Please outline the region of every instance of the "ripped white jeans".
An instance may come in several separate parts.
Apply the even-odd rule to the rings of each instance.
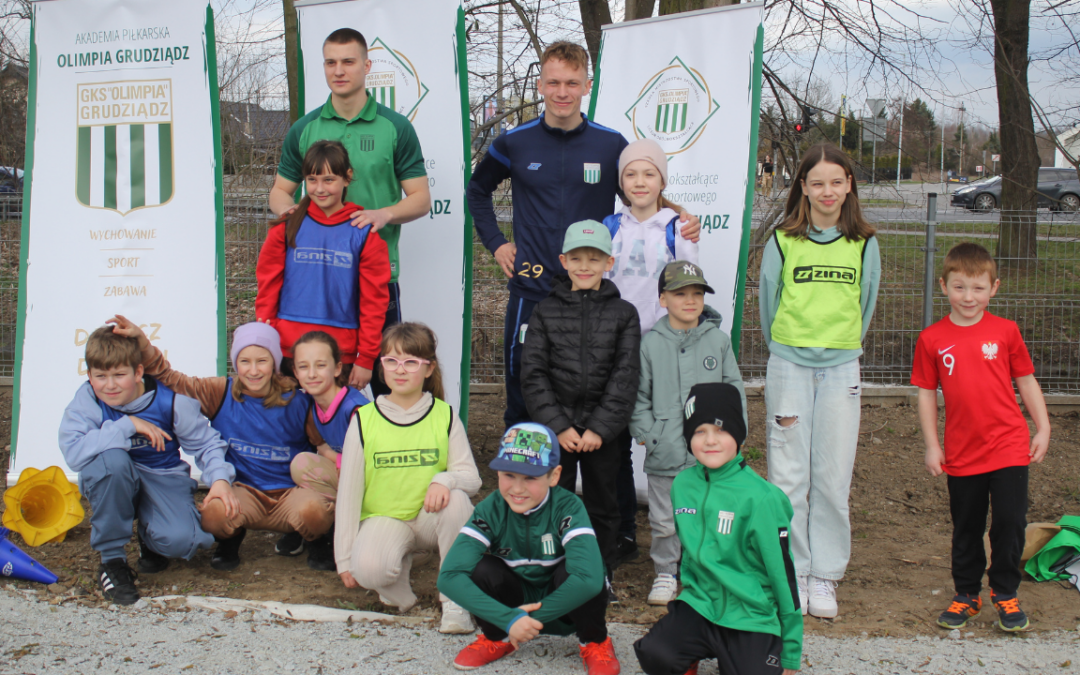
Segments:
[[[768,362],[765,388],[768,473],[769,481],[782,489],[792,502],[794,513],[790,530],[790,547],[797,575],[809,574],[825,579],[838,580],[843,578],[850,557],[851,537],[849,514],[849,494],[858,439],[861,395],[859,359],[828,368],[811,368],[798,365],[772,354]]]

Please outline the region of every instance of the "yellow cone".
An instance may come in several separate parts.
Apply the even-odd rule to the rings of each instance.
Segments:
[[[19,533],[27,544],[35,547],[50,541],[62,542],[67,531],[79,524],[84,518],[85,512],[80,502],[81,496],[76,486],[69,482],[60,467],[54,466],[41,471],[33,468],[26,468],[20,475],[18,482],[4,493],[5,511],[3,515],[3,526]]]

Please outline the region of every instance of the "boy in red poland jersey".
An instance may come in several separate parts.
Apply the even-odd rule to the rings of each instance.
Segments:
[[[916,348],[911,383],[919,388],[918,411],[926,448],[925,466],[934,477],[946,472],[953,525],[952,570],[956,594],[949,608],[938,617],[937,624],[948,629],[959,629],[981,610],[981,583],[986,564],[983,540],[989,506],[994,514],[990,525],[991,565],[988,572],[991,600],[998,613],[997,627],[1010,632],[1027,630],[1030,624],[1017,599],[1021,555],[1025,540],[1029,463],[1041,463],[1048,450],[1050,427],[1045,402],[1017,324],[985,311],[1000,285],[995,261],[983,247],[971,242],[955,245],[946,256],[940,284],[951,305],[950,314],[921,332]],[[938,440],[937,389],[940,383],[946,406],[944,450]],[[1033,439],[1014,395],[1013,379],[1023,403],[1037,428]]]

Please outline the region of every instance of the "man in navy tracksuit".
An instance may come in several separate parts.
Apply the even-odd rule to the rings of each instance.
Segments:
[[[504,331],[507,406],[503,418],[507,427],[530,419],[520,389],[521,353],[529,319],[536,304],[550,293],[553,277],[563,271],[558,259],[567,226],[588,219],[599,221],[613,212],[618,184],[618,157],[628,143],[620,133],[592,122],[581,113],[581,98],[589,92],[592,83],[588,76],[588,54],[581,46],[567,42],[549,44],[542,56],[538,92],[545,98],[544,116],[498,136],[474,173],[467,189],[467,202],[482,243],[490,250],[509,280],[510,293]],[[627,558],[636,555],[634,514],[637,502],[634,495],[629,433],[624,433],[625,457],[619,476],[620,534],[630,541]],[[496,188],[509,177],[513,183],[513,242],[509,242],[499,229],[491,197]],[[697,218],[683,214],[689,221],[682,231],[684,237],[697,242],[700,225]]]

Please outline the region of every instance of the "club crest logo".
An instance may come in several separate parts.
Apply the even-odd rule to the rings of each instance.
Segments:
[[[599,183],[601,174],[601,164],[597,163],[584,163],[584,183],[593,184]]]
[[[719,104],[712,96],[708,85],[701,73],[684,63],[680,57],[675,57],[667,67],[650,77],[625,115],[631,122],[637,139],[648,138],[657,141],[668,156],[676,155],[689,149],[702,135],[708,122],[719,108]]]
[[[405,54],[393,49],[380,38],[375,38],[368,52],[372,65],[365,82],[366,88],[377,102],[407,117],[410,122],[415,121],[421,103],[429,92],[429,88],[422,82],[416,69]]]
[[[703,363],[703,367],[707,370],[715,370],[718,365],[717,359],[713,356],[709,355],[704,358]]]
[[[998,353],[999,347],[997,343],[990,341],[983,343],[981,348],[985,360],[994,360],[998,358]]]
[[[137,209],[160,206],[170,201],[174,193],[173,104],[171,79],[86,83],[77,85],[77,103],[76,198],[82,206],[115,211],[123,216]]]
[[[727,511],[719,511],[718,520],[718,532],[725,535],[730,534],[735,515],[733,512]]]

